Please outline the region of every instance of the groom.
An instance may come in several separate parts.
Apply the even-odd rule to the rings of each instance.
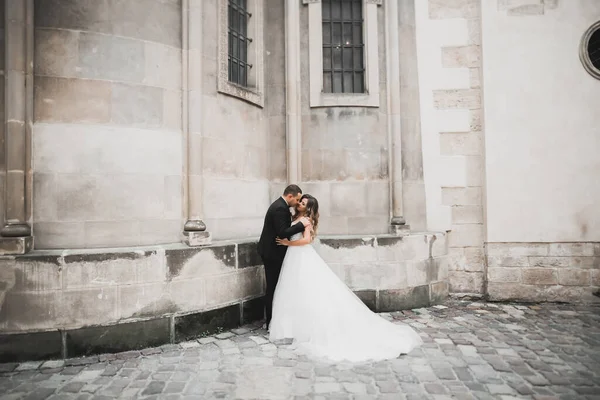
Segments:
[[[268,330],[272,315],[272,306],[275,289],[280,273],[283,261],[287,250],[287,246],[279,246],[276,242],[276,238],[289,238],[297,233],[303,232],[305,227],[310,225],[309,219],[305,218],[300,219],[300,223],[291,226],[292,216],[290,211],[290,207],[295,207],[298,203],[302,195],[302,191],[298,185],[290,185],[285,188],[282,196],[272,203],[267,212],[264,221],[263,229],[258,244],[258,252],[263,262],[265,268],[266,284],[265,306],[266,310],[266,326]]]

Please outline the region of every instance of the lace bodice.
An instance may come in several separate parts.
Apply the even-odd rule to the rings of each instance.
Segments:
[[[299,232],[301,233],[294,234],[294,235],[290,237],[290,241],[295,241],[299,240],[303,238],[303,232]]]

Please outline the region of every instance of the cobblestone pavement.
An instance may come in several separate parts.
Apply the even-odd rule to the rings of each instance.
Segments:
[[[63,361],[34,362],[18,364],[0,364],[0,390],[3,399],[103,399],[116,398],[191,399],[451,399],[600,399],[600,307],[547,304],[529,306],[450,301],[444,306],[387,314],[383,317],[407,322],[420,332],[425,342],[424,346],[408,355],[390,361],[357,365],[347,364],[330,365],[313,362],[292,352],[287,346],[269,343],[264,330],[249,326],[195,341],[132,352]]]

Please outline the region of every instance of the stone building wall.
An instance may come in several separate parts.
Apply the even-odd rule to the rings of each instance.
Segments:
[[[388,165],[388,138],[386,100],[385,7],[377,7],[377,32],[379,43],[378,53],[379,85],[379,107],[329,107],[311,108],[309,98],[310,85],[309,74],[310,63],[309,44],[309,26],[308,7],[301,6],[301,27],[302,156],[301,158],[303,189],[320,199],[321,213],[320,232],[328,234],[340,234],[387,233],[390,224]]]
[[[283,5],[268,1],[264,2],[262,27],[270,29],[268,33],[260,32],[261,37],[253,37],[253,44],[262,42],[266,45],[263,56],[266,64],[263,91],[265,91],[264,107],[218,92],[220,54],[219,41],[219,30],[227,27],[221,27],[222,0],[207,0],[203,2],[203,46],[202,145],[203,197],[205,221],[209,230],[215,239],[256,236],[260,234],[265,211],[271,200],[269,196],[270,158],[273,153],[285,155],[285,142],[281,147],[281,134],[285,135],[284,114],[275,112],[280,108],[283,89],[283,51],[272,36],[278,37],[283,42]],[[251,18],[262,18],[259,14]],[[275,80],[279,75],[279,83]]]
[[[133,0],[124,2],[115,0],[100,1],[90,0],[76,1],[40,0],[35,2],[35,121],[33,137],[34,195],[34,232],[36,248],[82,248],[145,245],[180,241],[182,222],[181,45],[181,1]]]
[[[586,30],[600,19],[600,3],[594,0],[545,1],[504,1],[482,2],[484,72],[483,76],[486,131],[486,166],[488,295],[493,300],[564,301],[600,301],[593,294],[600,289],[600,168],[599,113],[585,111],[600,109],[600,80],[594,78],[585,70],[578,56],[578,46]]]
[[[455,293],[483,294],[485,290],[484,235],[484,149],[482,111],[481,68],[481,1],[475,0],[448,1],[444,0],[431,0],[423,2],[416,1],[418,55],[419,59],[419,81],[421,100],[421,117],[427,203],[427,214],[429,229],[448,230],[450,290]]]

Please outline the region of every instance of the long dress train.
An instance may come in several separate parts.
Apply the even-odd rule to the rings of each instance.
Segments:
[[[311,245],[288,247],[274,297],[273,315],[270,326],[270,341],[293,339],[293,346],[309,356],[334,362],[343,361],[356,362],[373,361],[396,358],[401,354],[406,354],[423,342],[420,337],[410,326],[391,323],[370,310],[337,276],[328,266]],[[299,240],[303,234],[293,235],[292,240]]]

